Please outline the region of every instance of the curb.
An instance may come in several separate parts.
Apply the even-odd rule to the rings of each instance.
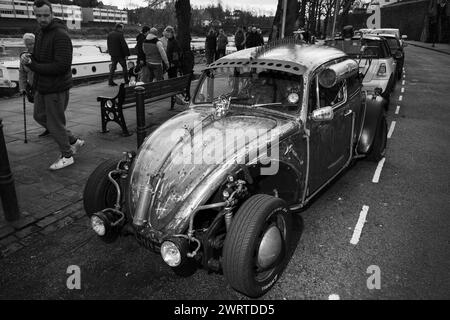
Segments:
[[[418,47],[427,49],[441,53],[445,54],[450,55],[450,52],[446,51],[445,51],[431,47],[430,47],[423,45],[417,44],[415,43],[405,42],[409,44],[407,45],[410,45]]]

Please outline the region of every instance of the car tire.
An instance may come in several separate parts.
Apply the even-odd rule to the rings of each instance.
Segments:
[[[93,213],[98,212],[106,208],[114,208],[117,195],[117,191],[115,187],[108,177],[108,173],[115,169],[119,160],[115,159],[110,159],[101,163],[90,175],[85,186],[83,194],[83,203],[86,214],[90,217]]]
[[[376,134],[373,143],[372,147],[367,157],[368,160],[371,161],[377,162],[381,160],[385,155],[386,151],[387,137],[387,127],[386,116],[382,115],[375,134]]]
[[[244,202],[235,215],[225,240],[223,251],[223,261],[222,266],[224,275],[230,285],[236,290],[250,297],[258,297],[266,293],[280,277],[288,262],[288,253],[292,236],[292,216],[284,200],[265,194],[259,194],[251,197]],[[278,255],[266,250],[264,248],[278,251]]]

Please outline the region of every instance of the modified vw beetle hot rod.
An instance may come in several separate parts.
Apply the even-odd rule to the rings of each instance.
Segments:
[[[387,129],[382,97],[363,93],[357,63],[341,51],[331,47],[301,45],[290,38],[260,47],[243,50],[226,56],[210,64],[204,71],[187,110],[168,120],[147,137],[136,153],[126,151],[122,160],[109,160],[99,165],[90,176],[84,190],[84,206],[94,231],[105,241],[112,242],[121,234],[133,234],[140,244],[161,254],[162,258],[178,275],[189,275],[200,266],[211,271],[222,272],[233,289],[251,297],[262,296],[276,283],[288,262],[293,232],[293,212],[301,209],[355,159],[364,157],[378,162],[385,154]]]

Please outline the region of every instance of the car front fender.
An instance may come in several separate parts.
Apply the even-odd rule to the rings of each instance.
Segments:
[[[371,149],[376,133],[377,128],[380,120],[385,111],[387,100],[380,96],[367,95],[365,103],[366,109],[364,121],[363,126],[359,140],[357,144],[357,154],[367,154]]]

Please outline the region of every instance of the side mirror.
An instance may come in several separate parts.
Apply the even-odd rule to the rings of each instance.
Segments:
[[[401,59],[403,56],[402,52],[399,50],[397,50],[394,55],[395,59]]]
[[[327,106],[327,107],[320,108],[313,111],[310,117],[313,121],[318,121],[316,122],[325,121],[329,121],[333,119],[334,118],[334,114],[333,109],[331,106]]]

